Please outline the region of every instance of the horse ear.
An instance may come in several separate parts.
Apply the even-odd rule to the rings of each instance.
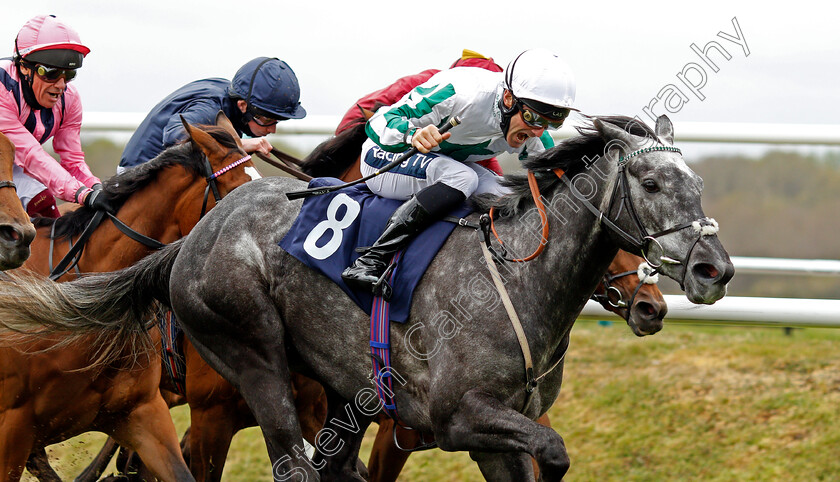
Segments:
[[[655,131],[656,135],[664,142],[669,145],[673,145],[673,126],[670,120],[665,114],[659,116],[656,122]]]
[[[183,116],[180,116],[184,128],[194,145],[195,145],[210,159],[214,153],[217,153],[222,151],[219,145],[211,135],[204,131],[188,124]]]
[[[361,110],[365,120],[367,120],[371,118],[374,114],[376,112],[366,109],[360,107]]]
[[[236,131],[229,119],[221,109],[216,116],[216,125],[226,130],[235,140],[238,146],[242,149],[242,144],[239,135]]]

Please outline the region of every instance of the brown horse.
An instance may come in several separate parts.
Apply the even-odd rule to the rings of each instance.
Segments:
[[[0,421],[0,473],[12,480],[19,479],[30,452],[43,455],[42,447],[93,429],[109,434],[122,444],[137,451],[155,476],[164,480],[193,480],[183,458],[167,405],[160,394],[161,364],[157,350],[133,351],[129,344],[122,349],[120,361],[113,365],[97,366],[96,361],[108,350],[106,341],[91,335],[72,345],[65,343],[60,332],[46,336],[25,338],[4,334],[0,348]],[[252,178],[244,170],[252,165],[238,144],[238,137],[227,119],[219,119],[220,128],[185,126],[192,142],[170,148],[148,163],[106,181],[104,192],[113,205],[119,206],[117,216],[136,231],[164,243],[172,242],[186,234],[200,219],[208,173],[217,173],[242,159],[241,167],[230,169],[215,179],[215,189],[221,197]],[[82,271],[108,271],[127,266],[149,253],[150,249],[124,235],[108,220],[90,235],[78,265]],[[57,239],[53,248],[56,260],[68,250],[67,241],[77,235],[95,214],[87,208],[81,208],[55,221],[41,221],[41,235],[33,248],[35,255],[21,269],[21,273],[48,274],[50,269],[51,229]],[[207,207],[216,204],[212,196]]]
[[[667,312],[667,306],[662,294],[655,284],[641,281],[637,273],[644,260],[637,256],[623,251],[619,251],[603,280],[596,290],[594,298],[606,309],[625,319],[635,334],[642,336],[656,333],[661,330],[663,318]],[[379,426],[368,463],[369,481],[374,482],[396,481],[411,452],[398,448],[394,441],[396,438],[401,448],[412,450],[426,442],[418,431],[404,429],[382,413],[377,419]],[[536,421],[546,427],[551,427],[548,415],[544,414]],[[538,479],[538,467],[534,460],[534,469]]]
[[[17,268],[23,264],[30,255],[29,247],[35,236],[35,230],[29,218],[16,194],[15,185],[12,181],[13,176],[12,172],[15,153],[15,146],[6,136],[0,133],[0,271]]]

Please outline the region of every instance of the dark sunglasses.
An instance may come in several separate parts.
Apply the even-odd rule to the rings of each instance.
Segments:
[[[520,102],[519,107],[522,114],[522,119],[529,127],[541,129],[548,129],[555,130],[560,128],[570,113],[570,109],[563,109],[559,111],[563,117],[557,118],[551,118],[541,115],[529,107],[525,104]]]
[[[247,108],[251,116],[251,120],[252,120],[258,125],[264,127],[269,127],[274,126],[278,123],[279,119],[278,119],[264,115],[261,110],[259,110],[253,106],[249,105]]]
[[[253,115],[253,121],[258,125],[264,127],[270,127],[276,125],[278,122],[278,120],[258,115]]]
[[[77,73],[75,69],[64,69],[45,66],[40,64],[36,64],[33,69],[37,76],[42,80],[48,83],[55,83],[62,77],[64,77],[66,82],[70,82],[75,78]]]

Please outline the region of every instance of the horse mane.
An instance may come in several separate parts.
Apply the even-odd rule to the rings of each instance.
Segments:
[[[351,167],[360,154],[362,146],[367,138],[365,131],[365,119],[359,119],[359,121],[337,135],[319,144],[309,155],[304,158],[300,167],[303,172],[314,177],[340,177],[347,169]]]
[[[554,147],[521,162],[526,172],[506,174],[501,184],[510,189],[511,193],[500,197],[489,195],[472,196],[470,200],[477,211],[486,213],[492,206],[503,216],[514,215],[533,203],[526,170],[534,171],[541,193],[546,194],[551,192],[559,186],[561,181],[552,171],[559,168],[565,171],[567,176],[571,177],[585,169],[587,160],[591,161],[604,154],[605,142],[592,122],[593,117],[613,125],[631,134],[642,137],[657,138],[655,132],[642,122],[626,116],[584,116],[585,124],[575,127],[579,135],[564,140]]]
[[[135,193],[156,180],[159,174],[171,166],[180,166],[195,176],[204,177],[204,152],[188,139],[181,143],[168,147],[152,160],[129,169],[103,182],[103,193],[114,208],[118,209]],[[54,225],[51,238],[60,239],[80,235],[96,212],[91,209],[83,206],[78,209],[63,215],[59,218],[33,218],[33,224],[37,227]],[[232,149],[238,148],[237,142],[229,132],[219,126],[203,125],[197,127],[211,135],[215,141],[225,148]]]

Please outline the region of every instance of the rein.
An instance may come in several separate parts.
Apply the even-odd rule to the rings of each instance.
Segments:
[[[68,271],[76,266],[81,258],[84,247],[89,238],[96,229],[100,225],[106,214],[120,231],[131,239],[155,251],[161,249],[167,245],[155,239],[142,234],[136,231],[117,218],[114,214],[104,211],[97,211],[83,231],[76,243],[71,245],[70,250],[50,272],[49,278],[54,281],[65,275]],[[200,217],[205,216],[209,193],[211,189],[217,203],[222,199],[216,182],[217,178],[251,159],[251,155],[247,155],[214,172],[206,156],[204,158],[204,173],[207,184],[205,189]],[[51,235],[50,248],[50,266],[52,266],[52,256],[54,241]],[[5,181],[0,181],[0,187],[7,187],[2,185]]]
[[[540,244],[532,254],[524,258],[518,259],[514,259],[506,258],[506,250],[502,241],[497,233],[493,222],[495,207],[491,207],[489,214],[490,220],[490,228],[501,247],[503,251],[502,258],[507,261],[514,262],[526,262],[534,259],[541,254],[548,242],[549,226],[544,204],[542,202],[538,184],[533,171],[528,170],[528,181],[532,196],[540,216],[542,230],[542,234]],[[558,169],[555,171],[558,177],[562,177],[565,171]]]

